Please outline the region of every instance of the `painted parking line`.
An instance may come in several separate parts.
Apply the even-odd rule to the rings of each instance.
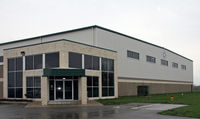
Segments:
[[[144,108],[152,107],[154,105],[143,105],[145,106],[141,106],[130,108],[134,110]]]
[[[172,104],[153,104],[153,106],[151,107],[145,108],[148,110],[157,110],[162,111],[172,109],[182,107],[187,105]]]

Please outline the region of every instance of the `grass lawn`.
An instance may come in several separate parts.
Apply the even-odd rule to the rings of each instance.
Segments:
[[[165,94],[153,95],[146,97],[140,97],[132,96],[120,97],[117,99],[107,99],[99,100],[97,101],[105,105],[115,105],[131,103],[157,103],[174,104],[185,104],[189,106],[187,106],[170,110],[165,111],[160,113],[161,114],[167,115],[182,116],[191,117],[200,118],[200,91],[196,92],[188,93],[183,93]],[[172,96],[174,96],[174,101],[171,101],[170,98]]]

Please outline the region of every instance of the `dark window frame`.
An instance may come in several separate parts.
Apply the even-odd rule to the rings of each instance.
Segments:
[[[50,53],[45,53],[45,68],[55,68],[60,67],[60,52],[49,52]],[[53,54],[57,54],[58,53],[58,58],[56,62],[57,63],[48,63],[48,64],[47,66],[48,59],[47,61],[47,55]],[[50,59],[52,60],[48,60],[50,61],[56,61],[54,60]],[[54,58],[55,58],[55,57],[54,56]]]
[[[27,93],[26,94],[27,98],[40,99],[41,97],[41,78],[40,76],[30,76],[26,77],[26,89]],[[27,81],[31,79],[32,79],[32,86],[28,85],[29,84],[31,83]],[[39,96],[36,96],[37,93],[35,93],[37,89],[38,90],[40,91],[39,94]],[[35,85],[38,83],[38,82],[36,83],[37,78],[39,78],[39,80],[38,80],[40,85],[40,86]],[[33,94],[29,94],[28,91],[31,91],[32,93]]]
[[[31,56],[25,56],[25,70],[33,70],[34,68],[33,69],[34,65],[33,67],[34,63],[34,60],[33,55],[29,55]],[[30,64],[30,62],[31,62],[31,63]]]
[[[137,52],[132,51],[128,50],[127,51],[127,57],[130,58],[136,59],[139,60],[140,58],[140,54]]]
[[[178,63],[172,62],[172,67],[174,68],[178,68]]]
[[[0,65],[0,78],[3,78],[4,72],[3,65]]]
[[[1,56],[0,57],[0,62],[3,62],[4,59],[3,58],[5,57]]]
[[[182,64],[181,67],[182,70],[186,70],[187,68],[185,67],[187,66]]]
[[[104,63],[101,64],[103,68],[102,69],[102,85],[101,83],[102,87],[102,97],[107,97],[116,95],[114,94],[115,92],[115,84],[114,69],[114,61],[113,59],[103,58],[100,60]],[[112,61],[112,66],[110,66],[110,65]],[[112,73],[112,77],[111,75]]]
[[[25,70],[33,70],[42,69],[44,64],[43,63],[43,54],[35,54],[33,55],[29,55],[25,56]],[[36,56],[37,57],[40,56],[41,57],[40,62],[41,63],[38,63],[38,60],[36,60]],[[31,60],[32,65],[31,63],[30,65],[30,61],[28,61],[28,58],[32,58],[30,59],[29,60]],[[36,63],[37,64],[40,64],[40,66],[38,69],[38,65],[36,67]]]
[[[167,60],[161,59],[161,65],[166,66],[168,66],[168,61]]]
[[[87,94],[89,98],[92,98],[99,97],[99,77],[95,76],[87,76],[87,89],[88,94]],[[88,88],[89,89],[91,89],[92,93],[91,91],[91,96],[90,96]],[[97,84],[98,85],[94,84],[95,83],[94,80],[96,80],[97,78]],[[95,91],[97,88],[97,94],[96,96]],[[88,84],[89,80],[91,80],[90,83],[92,84]]]
[[[81,53],[76,53],[76,52],[68,52],[68,63],[70,68],[79,68],[79,69],[82,69],[82,65],[84,65],[82,64],[82,54]],[[77,57],[78,59],[77,59],[78,62],[75,63],[75,60],[73,58]],[[71,58],[72,58],[72,59]]]
[[[95,56],[84,54],[84,69],[93,70],[99,70],[100,68],[99,64],[100,60],[100,57],[96,56]]]
[[[146,61],[152,63],[156,63],[156,58],[152,56],[146,55]]]
[[[7,83],[8,89],[7,87],[8,93],[8,98],[21,98],[19,99],[23,98],[23,57],[16,57],[12,58],[8,58],[7,60],[8,70],[7,68],[8,72],[8,85]],[[13,68],[12,71],[9,67],[9,66],[11,62],[9,61],[13,61],[12,64]],[[9,78],[9,77],[12,72],[13,76],[12,78],[13,82],[9,82],[12,80],[10,79]],[[12,90],[13,92],[10,91]],[[11,83],[13,84],[10,84]]]

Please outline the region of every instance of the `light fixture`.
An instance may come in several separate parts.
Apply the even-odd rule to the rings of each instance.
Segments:
[[[24,56],[25,56],[25,51],[21,51],[21,55]]]

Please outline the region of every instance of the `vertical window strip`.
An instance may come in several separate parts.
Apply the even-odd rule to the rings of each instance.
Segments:
[[[114,60],[105,58],[102,58],[102,95],[103,97],[110,96],[114,96],[114,64]],[[112,73],[113,75],[113,77],[109,77],[110,73]],[[111,84],[110,86],[110,81],[112,81],[113,83],[113,87]],[[104,84],[104,80],[106,80],[106,84]],[[111,63],[112,61],[113,63]]]
[[[23,58],[21,57],[18,57],[14,58],[10,58],[7,60],[8,66],[8,98],[22,98],[23,96],[23,89],[22,85],[23,79]]]

